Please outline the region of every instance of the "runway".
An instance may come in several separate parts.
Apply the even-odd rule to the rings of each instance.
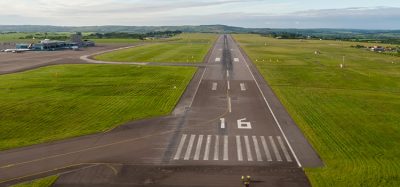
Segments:
[[[302,167],[321,167],[323,163],[252,63],[230,35],[221,35],[207,56],[203,66],[198,70],[172,114],[169,116],[129,123],[109,132],[46,144],[0,152],[0,179],[2,185],[7,185],[52,174],[62,174],[54,186],[139,186],[143,185],[158,186],[240,186],[240,175],[251,175],[256,182],[252,186],[310,186]]]

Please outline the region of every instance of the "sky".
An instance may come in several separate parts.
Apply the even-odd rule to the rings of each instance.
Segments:
[[[341,28],[364,29],[400,29],[400,0],[279,0],[0,0],[0,25],[41,25],[74,26],[113,25],[144,26],[196,25],[224,24],[225,25],[256,28]]]

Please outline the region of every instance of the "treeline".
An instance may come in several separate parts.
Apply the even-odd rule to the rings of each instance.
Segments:
[[[158,31],[156,32],[150,32],[142,34],[134,33],[117,32],[103,33],[93,33],[88,35],[83,38],[87,39],[109,39],[113,38],[124,39],[140,39],[142,40],[146,38],[168,38],[182,33],[182,31]]]

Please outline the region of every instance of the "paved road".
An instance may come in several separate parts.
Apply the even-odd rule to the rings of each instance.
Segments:
[[[309,186],[309,183],[301,167],[317,167],[322,165],[321,161],[258,72],[250,62],[248,58],[229,35],[222,35],[215,44],[206,59],[207,66],[199,68],[171,116],[129,123],[109,132],[57,142],[8,151],[0,152],[0,179],[5,185],[58,173],[62,175],[54,186],[139,186],[143,185],[160,186],[240,186],[240,175],[252,175],[255,181],[253,186]]]

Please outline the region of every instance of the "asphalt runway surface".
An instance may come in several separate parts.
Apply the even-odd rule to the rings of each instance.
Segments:
[[[221,35],[206,57],[205,66],[199,67],[177,106],[171,115],[163,117],[133,122],[121,126],[108,132],[66,140],[0,152],[0,184],[5,186],[54,174],[61,175],[53,186],[242,186],[240,179],[241,175],[251,175],[253,182],[251,186],[311,186],[302,168],[323,166],[322,162],[265,81],[243,51],[229,35]]]

